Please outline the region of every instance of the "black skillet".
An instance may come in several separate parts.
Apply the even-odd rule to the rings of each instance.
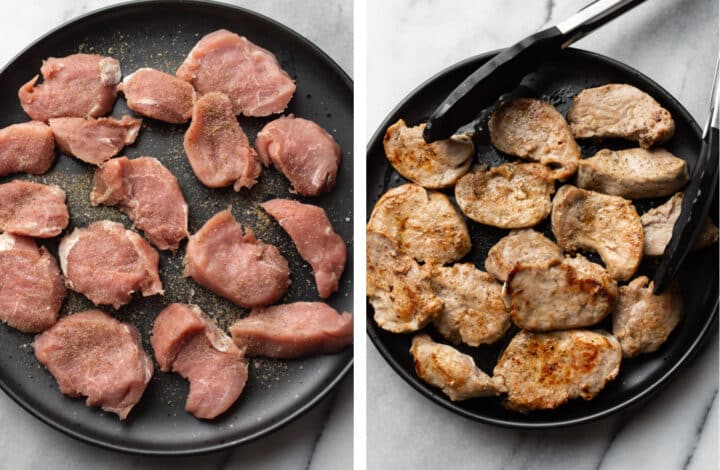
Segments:
[[[412,335],[393,334],[380,329],[373,319],[373,308],[368,304],[367,331],[374,344],[397,373],[418,391],[436,403],[465,417],[492,424],[516,428],[539,429],[574,425],[612,414],[636,404],[644,402],[680,371],[697,351],[708,332],[715,328],[718,305],[718,249],[717,245],[692,255],[679,274],[685,305],[685,316],[663,347],[656,353],[623,362],[617,379],[609,383],[595,399],[590,401],[575,400],[555,410],[522,414],[506,410],[498,398],[474,399],[462,402],[452,402],[442,393],[417,378],[409,351]],[[584,88],[610,83],[628,83],[646,91],[672,113],[677,127],[675,136],[666,147],[673,153],[685,159],[691,173],[699,153],[702,131],[684,107],[660,86],[634,69],[606,57],[575,49],[567,49],[525,78],[515,94],[538,97],[551,103],[565,115],[575,94]],[[497,53],[491,52],[468,59],[446,69],[424,83],[403,100],[380,126],[370,141],[367,152],[367,198],[368,216],[379,196],[389,188],[408,182],[394,171],[385,157],[382,142],[385,129],[399,118],[404,118],[410,126],[424,122],[446,96],[471,73]],[[509,231],[481,225],[468,220],[473,246],[471,251],[462,261],[474,262],[482,271],[488,250]],[[476,161],[495,165],[513,159],[501,154],[490,145],[486,128],[487,110],[475,124]],[[506,337],[495,345],[476,348],[460,347],[462,351],[471,355],[481,369],[490,373],[503,350],[516,330],[512,330]],[[606,141],[599,143],[579,141],[585,158],[603,147],[618,149],[633,146],[627,141]],[[640,214],[664,202],[667,198],[634,202]],[[655,261],[644,260],[638,273],[652,277]],[[549,220],[536,228],[552,238]],[[439,341],[445,342],[431,326],[424,329]],[[587,255],[592,261],[601,262],[596,255]],[[717,195],[712,212],[717,217]],[[609,329],[609,319],[598,327]]]
[[[28,120],[18,103],[17,89],[37,72],[44,57],[63,56],[80,51],[111,55],[119,60],[125,75],[144,65],[173,73],[200,37],[219,28],[227,28],[274,52],[285,70],[297,81],[297,91],[286,112],[310,119],[329,130],[344,151],[335,191],[315,199],[303,199],[289,193],[289,182],[274,169],[265,169],[256,187],[249,191],[211,190],[201,185],[192,173],[181,145],[186,125],[172,125],[145,119],[138,143],[124,151],[130,158],[147,155],[156,157],[172,171],[178,179],[190,207],[189,228],[192,234],[215,213],[231,205],[234,214],[242,224],[252,228],[260,239],[277,245],[289,262],[292,274],[292,287],[282,301],[319,300],[311,271],[281,228],[257,207],[260,202],[275,197],[288,197],[322,205],[336,230],[347,242],[352,261],[352,200],[353,92],[351,79],[326,55],[306,39],[277,22],[250,11],[218,3],[157,1],[128,3],[98,11],[61,26],[20,53],[0,74],[0,127]],[[61,395],[52,376],[34,360],[31,337],[4,325],[0,327],[0,387],[28,411],[49,424],[74,437],[112,449],[149,454],[187,454],[217,450],[255,439],[276,429],[305,412],[326,395],[352,366],[352,347],[339,354],[294,361],[250,360],[250,379],[239,401],[226,413],[214,421],[200,421],[183,411],[188,384],[176,374],[156,372],[144,395],[126,421],[121,423],[115,415],[86,407],[83,401]],[[120,320],[132,322],[140,330],[146,350],[152,352],[148,341],[154,318],[165,305],[174,302],[194,302],[225,327],[245,312],[181,276],[184,244],[175,256],[162,251],[160,264],[166,295],[135,299],[121,310],[104,309]],[[93,167],[60,154],[50,172],[40,177],[12,176],[0,179],[0,184],[19,177],[59,185],[66,191],[72,220],[66,232],[104,218],[130,225],[130,221],[115,208],[93,208],[89,204]],[[348,261],[339,291],[328,302],[339,311],[352,311],[352,262]],[[92,307],[84,297],[70,292],[62,310],[63,315]],[[250,140],[270,118],[239,118]],[[123,97],[117,100],[112,116],[118,117],[128,112]],[[42,242],[56,255],[58,239]]]

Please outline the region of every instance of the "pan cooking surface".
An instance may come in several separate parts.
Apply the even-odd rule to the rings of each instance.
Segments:
[[[483,398],[454,403],[438,390],[417,378],[409,350],[413,334],[398,335],[384,331],[374,322],[372,308],[368,302],[367,327],[369,336],[390,365],[411,385],[433,401],[455,412],[470,418],[498,425],[527,428],[547,428],[580,423],[616,412],[642,400],[665,384],[694,354],[706,333],[715,325],[718,297],[718,250],[716,246],[693,254],[679,274],[684,301],[684,318],[659,352],[623,361],[618,378],[612,382],[592,401],[575,400],[555,410],[533,412],[522,414],[506,410],[501,404],[501,398]],[[581,89],[611,83],[629,83],[650,94],[671,112],[677,126],[675,136],[665,147],[671,152],[687,161],[691,173],[700,150],[701,130],[686,110],[668,93],[648,78],[627,66],[592,53],[569,48],[525,79],[513,94],[544,99],[554,105],[564,116],[572,103],[572,99]],[[466,60],[443,71],[412,92],[390,115],[375,133],[368,147],[367,218],[378,198],[388,189],[408,182],[395,172],[385,157],[382,140],[386,127],[403,117],[410,126],[424,122],[445,97],[466,77],[495,54],[489,53]],[[490,248],[510,231],[478,224],[467,219],[473,244],[471,252],[461,261],[472,262],[484,272],[484,263]],[[481,113],[475,125],[476,162],[483,162],[495,166],[505,161],[515,160],[500,153],[491,146],[486,128],[488,112]],[[471,355],[479,367],[490,374],[505,347],[518,329],[514,327],[504,339],[493,345],[476,348],[460,347],[461,351]],[[606,140],[600,143],[579,141],[584,157],[592,156],[602,148],[618,149],[632,147],[633,143],[617,140]],[[669,198],[633,201],[640,215]],[[644,260],[636,275],[646,274],[651,278],[657,261]],[[549,218],[534,228],[553,240]],[[438,341],[448,343],[430,326],[425,329]],[[593,262],[601,262],[596,254],[583,253]],[[610,318],[599,326],[610,331]],[[452,189],[443,191],[452,198]],[[717,201],[711,213],[717,214]]]
[[[156,156],[177,178],[190,207],[189,232],[195,233],[212,215],[230,206],[237,220],[254,231],[259,239],[276,245],[290,264],[292,284],[282,302],[319,300],[311,268],[300,257],[287,234],[259,206],[260,202],[280,196],[322,205],[335,228],[348,245],[348,262],[339,289],[327,302],[339,311],[352,311],[352,82],[334,62],[301,36],[267,18],[242,9],[213,3],[160,1],[121,5],[92,14],[62,27],[30,46],[0,73],[0,127],[29,120],[19,105],[16,90],[37,73],[44,58],[82,52],[114,56],[119,60],[125,76],[141,67],[152,67],[173,74],[200,37],[219,28],[229,29],[272,51],[297,84],[297,91],[286,112],[313,120],[332,134],[344,151],[335,191],[317,198],[300,198],[289,193],[290,183],[273,168],[265,169],[255,188],[237,193],[230,188],[212,190],[203,186],[193,175],[182,146],[185,125],[172,125],[145,118],[137,143],[122,152],[129,157]],[[113,414],[87,408],[82,400],[61,395],[52,376],[33,358],[32,338],[2,324],[0,328],[0,386],[26,409],[50,424],[78,438],[115,449],[142,453],[169,454],[196,453],[230,446],[264,435],[304,412],[329,391],[352,365],[352,348],[338,354],[291,361],[250,358],[250,378],[242,395],[229,411],[213,421],[199,421],[184,411],[188,383],[175,373],[161,373],[158,367],[142,399],[123,423]],[[146,351],[152,353],[149,338],[155,316],[171,302],[196,303],[224,328],[247,312],[181,276],[185,241],[175,255],[161,251],[160,269],[166,295],[137,298],[116,312],[110,307],[101,308],[120,320],[130,322],[139,328]],[[0,178],[0,183],[21,179],[58,184],[66,191],[72,221],[64,233],[97,220],[110,219],[131,227],[130,220],[115,207],[91,207],[89,197],[95,168],[60,153],[50,172],[41,176],[16,175]],[[69,291],[61,316],[94,307],[84,296]],[[278,116],[239,119],[251,142],[263,125]],[[112,113],[113,118],[130,112],[121,95]],[[56,255],[59,238],[40,242]]]

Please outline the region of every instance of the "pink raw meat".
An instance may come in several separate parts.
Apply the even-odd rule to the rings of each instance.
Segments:
[[[246,348],[247,356],[263,356],[277,358],[297,358],[311,355],[336,353],[351,344],[353,339],[353,326],[352,315],[348,313],[340,314],[330,306],[321,302],[297,302],[290,304],[284,304],[252,310],[249,316],[235,322],[230,329],[233,339],[240,348]]]
[[[254,44],[245,38],[229,31],[222,29],[206,35],[196,44],[176,73],[177,77],[192,84],[201,95],[216,91],[221,92],[228,96],[232,102],[234,113],[249,116],[264,116],[281,112],[286,108],[296,89],[295,84],[288,74],[281,68],[275,56],[270,52]]]
[[[301,257],[311,265],[314,271],[317,288],[320,296],[325,299],[338,290],[339,283],[347,258],[347,251],[343,239],[335,232],[324,210],[316,206],[286,199],[274,199],[261,204],[261,207],[277,220],[280,225],[291,237]]]

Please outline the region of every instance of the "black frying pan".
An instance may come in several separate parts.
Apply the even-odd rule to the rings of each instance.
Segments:
[[[227,28],[274,52],[285,70],[297,81],[297,91],[286,112],[313,120],[332,133],[344,151],[335,191],[315,199],[298,198],[324,207],[337,232],[348,242],[348,260],[339,291],[328,302],[339,311],[352,311],[352,203],[353,93],[351,80],[329,57],[301,36],[278,23],[250,11],[217,3],[155,1],[125,4],[98,11],[58,28],[26,49],[0,73],[0,127],[29,120],[18,103],[17,89],[37,72],[44,57],[62,56],[81,51],[111,55],[119,60],[125,75],[144,65],[173,73],[200,37],[219,28]],[[156,372],[142,399],[125,422],[120,423],[115,415],[86,407],[83,401],[61,395],[52,376],[35,360],[31,344],[33,338],[4,325],[0,327],[0,387],[27,410],[49,424],[74,437],[113,449],[150,454],[189,454],[225,448],[262,436],[292,420],[318,402],[352,366],[352,347],[339,354],[294,361],[251,359],[249,381],[239,401],[226,413],[214,421],[200,421],[183,411],[188,383],[176,374]],[[146,119],[137,143],[124,151],[130,158],[147,155],[156,157],[177,176],[190,207],[189,230],[194,233],[214,214],[231,205],[237,220],[254,230],[259,238],[277,246],[290,263],[292,286],[282,301],[319,300],[311,270],[298,254],[287,234],[257,206],[262,201],[276,197],[299,198],[289,193],[289,182],[274,169],[265,169],[256,188],[236,193],[230,189],[212,190],[201,185],[192,172],[181,145],[186,125],[172,125]],[[175,256],[162,251],[160,264],[166,295],[135,299],[119,311],[103,308],[120,320],[134,323],[141,333],[146,350],[151,353],[149,338],[154,318],[164,306],[173,302],[195,302],[223,326],[248,313],[181,276],[184,244]],[[89,200],[94,167],[60,154],[49,173],[40,177],[12,176],[0,179],[0,184],[18,178],[60,185],[67,192],[71,223],[65,232],[105,218],[132,225],[117,208],[91,207]],[[62,310],[63,315],[93,307],[83,296],[70,292]],[[239,118],[252,143],[259,129],[272,118]],[[117,100],[112,116],[118,117],[129,112],[122,97]],[[58,238],[41,243],[57,254]]]
[[[412,334],[393,334],[380,329],[373,319],[373,308],[368,304],[367,331],[374,344],[396,372],[418,391],[435,402],[461,415],[483,422],[509,427],[540,429],[578,424],[609,415],[645,400],[667,383],[692,357],[709,331],[716,327],[718,304],[718,250],[716,246],[693,254],[679,275],[685,304],[685,316],[663,347],[658,352],[622,362],[618,379],[611,381],[593,401],[576,400],[555,410],[522,414],[506,410],[501,404],[501,398],[474,399],[462,402],[452,402],[440,391],[417,378],[409,351]],[[541,98],[555,105],[563,115],[568,111],[573,96],[584,88],[615,82],[631,84],[647,92],[671,112],[677,127],[675,136],[666,147],[673,153],[685,159],[692,171],[700,150],[701,130],[683,106],[656,83],[632,68],[608,58],[592,53],[574,49],[568,49],[524,79],[516,94]],[[411,126],[425,121],[446,95],[471,73],[497,53],[491,52],[468,59],[448,68],[426,82],[406,97],[381,125],[370,141],[367,152],[368,192],[367,196],[368,218],[376,201],[387,189],[407,182],[394,171],[385,158],[382,141],[386,128],[402,116]],[[471,251],[462,261],[474,262],[482,271],[488,250],[509,231],[481,225],[468,220],[473,246]],[[514,159],[501,154],[490,145],[486,125],[487,111],[475,124],[476,161],[487,162],[493,166]],[[494,345],[476,348],[460,347],[462,351],[472,355],[479,367],[490,374],[512,335],[518,330],[513,329],[504,339]],[[617,149],[631,147],[631,143],[617,140],[598,143],[579,141],[584,157],[590,156],[603,147]],[[634,202],[641,214],[669,198]],[[644,260],[638,273],[652,276],[656,265],[653,260]],[[548,219],[535,228],[553,239]],[[425,329],[438,341],[445,342],[431,326]],[[587,255],[593,262],[601,262],[597,255]],[[600,327],[611,330],[608,318]],[[712,213],[717,215],[717,195]]]

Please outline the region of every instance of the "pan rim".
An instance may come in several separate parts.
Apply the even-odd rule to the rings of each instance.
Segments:
[[[526,422],[519,419],[499,419],[470,411],[429,389],[421,383],[419,378],[405,370],[392,354],[377,334],[378,327],[370,315],[370,305],[367,301],[366,332],[376,349],[396,373],[416,391],[434,403],[467,419],[504,428],[530,430],[546,430],[580,425],[601,419],[639,406],[646,403],[672,380],[679,372],[700,350],[717,321],[720,299],[715,299],[707,319],[692,342],[679,360],[648,387],[632,397],[604,410],[581,417],[570,419],[551,419],[540,422]],[[478,62],[483,63],[504,50],[497,49],[469,57],[446,67],[423,82],[411,91],[390,111],[370,138],[366,147],[366,162],[369,158],[369,152],[374,143],[379,142],[396,114],[419,93],[443,77],[471,63]],[[702,130],[693,117],[676,98],[656,82],[639,71],[621,62],[601,54],[577,48],[566,48],[563,53],[591,59],[613,66],[639,77],[645,82],[661,91],[662,98],[678,108],[683,119],[689,123],[692,132],[701,140]]]
[[[233,448],[256,440],[273,433],[306,414],[328,395],[353,368],[354,357],[350,357],[340,372],[322,388],[307,402],[273,424],[251,434],[217,444],[196,446],[183,449],[155,449],[141,448],[109,442],[70,428],[60,421],[37,409],[17,392],[0,376],[0,389],[24,410],[47,425],[75,439],[104,449],[131,454],[163,457],[200,455]],[[72,26],[105,15],[109,15],[124,10],[148,8],[171,5],[176,8],[195,7],[210,7],[238,11],[283,30],[302,46],[308,49],[330,68],[352,93],[354,88],[353,81],[345,70],[341,67],[326,53],[311,41],[293,29],[269,17],[246,8],[214,0],[130,0],[92,10],[84,14],[68,20],[55,27],[37,38],[8,60],[0,70],[0,77],[21,57],[37,46],[41,42],[64,32]]]

